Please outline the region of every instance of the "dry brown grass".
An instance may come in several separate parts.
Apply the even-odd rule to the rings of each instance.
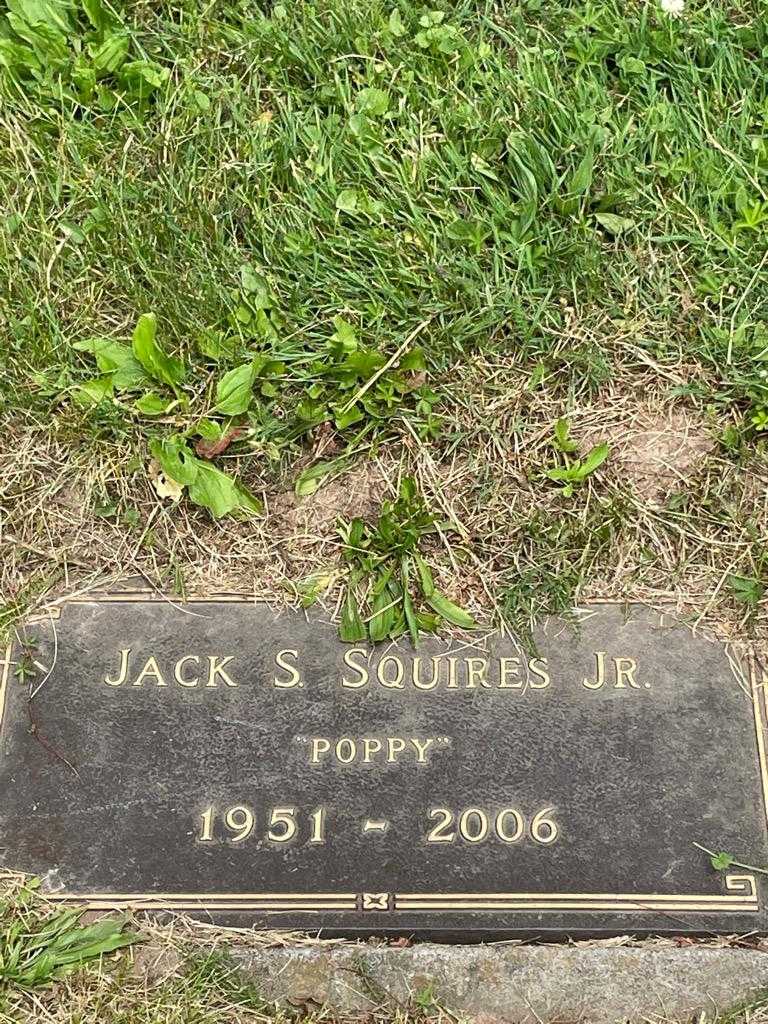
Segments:
[[[760,575],[758,561],[768,539],[768,463],[760,452],[747,469],[718,448],[711,424],[691,407],[669,401],[669,380],[653,368],[623,372],[600,389],[599,397],[575,397],[567,404],[544,388],[532,390],[513,360],[491,363],[479,358],[449,378],[443,441],[427,446],[406,430],[401,444],[365,457],[309,498],[295,499],[289,478],[274,480],[256,457],[239,460],[267,508],[264,518],[214,522],[197,508],[159,499],[150,482],[146,454],[131,445],[59,438],[55,423],[7,430],[0,443],[0,598],[11,607],[8,618],[70,592],[114,587],[121,579],[140,577],[156,591],[200,596],[236,591],[277,605],[298,603],[297,584],[314,573],[328,574],[330,585],[321,598],[331,613],[337,608],[340,574],[337,520],[355,515],[374,517],[383,498],[394,494],[400,473],[413,473],[442,522],[435,562],[442,588],[488,623],[505,607],[512,620],[562,602],[562,593],[575,602],[597,597],[671,606],[690,620],[732,639],[748,625],[760,642],[768,638],[768,598],[752,613],[734,601],[728,577]],[[543,474],[557,460],[551,437],[554,420],[566,414],[582,453],[603,439],[611,443],[612,457],[569,500]],[[522,579],[536,592],[527,603],[518,600]],[[124,511],[135,510],[138,525],[126,525]],[[97,514],[105,503],[116,511],[110,515]]]
[[[0,592],[6,601],[16,601],[30,586],[39,588],[39,602],[73,591],[109,587],[127,578],[142,577],[146,585],[160,590],[199,596],[236,591],[278,603],[292,598],[297,580],[337,558],[335,524],[338,517],[374,511],[387,488],[387,472],[380,460],[361,466],[309,498],[298,501],[290,488],[266,493],[266,518],[239,522],[231,519],[215,522],[199,510],[157,498],[142,464],[135,472],[125,472],[136,454],[127,446],[104,450],[58,442],[41,429],[9,436],[1,456],[0,505],[6,510],[0,538],[3,553]],[[121,509],[136,509],[141,525],[131,528],[119,516],[98,516],[93,507],[107,498]]]

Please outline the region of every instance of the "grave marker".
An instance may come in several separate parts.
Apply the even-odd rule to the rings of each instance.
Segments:
[[[747,864],[768,865],[764,694],[723,648],[641,607],[594,605],[582,610],[579,628],[552,619],[538,632],[535,653],[494,635],[475,647],[427,640],[415,653],[408,642],[371,648],[340,644],[332,625],[242,601],[172,603],[142,596],[65,602],[59,616],[27,627],[39,673],[22,683],[17,676],[18,648],[0,662],[0,845],[4,866],[38,874],[55,900],[97,908],[136,906],[151,910],[181,910],[225,923],[331,932],[472,937],[625,933],[747,932],[767,927],[763,877],[737,865],[718,873],[698,846],[731,852]]]

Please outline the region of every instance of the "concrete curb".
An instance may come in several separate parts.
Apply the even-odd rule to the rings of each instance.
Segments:
[[[492,1024],[541,1024],[557,1019],[602,1024],[644,1020],[655,1015],[682,1021],[704,1011],[708,1019],[768,991],[768,954],[750,950],[702,947],[675,948],[514,946],[446,946],[424,944],[406,948],[356,946],[255,950],[235,946],[231,951],[236,964],[253,980],[266,999],[294,1007],[309,1003],[340,1014],[357,1014],[379,1009],[393,1012],[415,1006],[415,997],[431,990],[436,1004],[456,1015]]]

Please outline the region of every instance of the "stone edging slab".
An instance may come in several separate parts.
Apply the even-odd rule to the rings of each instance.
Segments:
[[[413,1006],[417,995],[431,989],[437,1005],[461,1018],[481,1018],[484,1024],[546,1024],[557,1019],[597,1024],[644,1020],[655,1015],[674,1020],[686,1020],[703,1010],[709,1018],[768,992],[768,954],[744,949],[701,947],[670,948],[526,946],[522,945],[460,946],[421,944],[406,948],[351,946],[250,950],[235,946],[231,952],[236,963],[254,981],[265,999],[293,1007],[308,1003],[342,1015],[382,1009],[395,1012]]]

